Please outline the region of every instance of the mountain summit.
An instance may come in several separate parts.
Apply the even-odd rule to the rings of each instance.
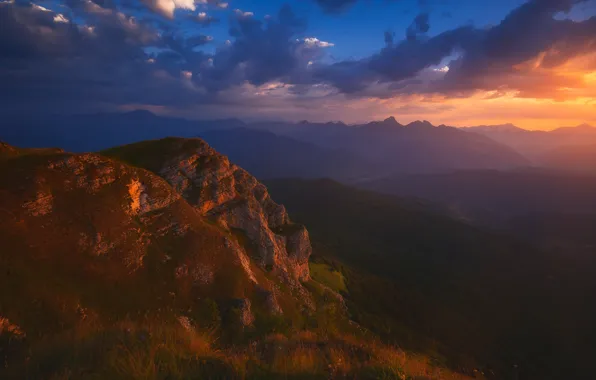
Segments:
[[[103,322],[133,312],[167,309],[190,320],[197,318],[192,310],[180,309],[180,305],[192,305],[199,299],[208,297],[217,301],[225,318],[233,318],[224,311],[239,309],[241,317],[236,323],[249,326],[254,320],[254,313],[284,313],[287,307],[313,309],[312,297],[302,284],[310,279],[308,261],[312,249],[306,228],[291,222],[285,209],[271,199],[264,185],[199,139],[175,139],[171,138],[116,148],[104,154],[71,154],[56,150],[21,150],[2,143],[0,150],[0,168],[4,174],[0,182],[0,208],[4,216],[0,219],[1,260],[9,275],[1,285],[12,289],[12,297],[3,301],[1,310],[30,334],[45,333],[55,328],[49,320],[63,321],[76,320],[77,310],[83,308]],[[47,323],[40,327],[36,315],[40,311],[46,315]],[[36,299],[35,304],[21,303],[25,299]]]
[[[256,249],[256,261],[262,269],[271,268],[288,281],[297,285],[299,280],[308,280],[308,260],[311,250],[307,230],[302,226],[292,224],[284,207],[272,201],[265,187],[246,171],[231,163],[226,156],[219,154],[201,139],[190,139],[167,138],[167,139],[144,142],[111,149],[103,154],[149,170],[163,178],[201,214],[231,232],[238,231],[244,235]],[[159,158],[154,157],[155,152],[159,152]]]

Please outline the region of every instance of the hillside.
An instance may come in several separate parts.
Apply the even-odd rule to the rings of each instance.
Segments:
[[[461,375],[436,367],[427,357],[408,353],[382,343],[348,320],[341,296],[310,277],[308,261],[311,249],[306,228],[290,221],[284,207],[272,201],[264,185],[199,139],[166,139],[117,148],[105,155],[68,153],[58,150],[18,149],[3,143],[0,149],[0,267],[0,340],[1,378],[101,379],[282,378],[399,378],[423,376],[439,379],[466,379]]]
[[[415,196],[445,205],[454,215],[474,223],[501,227],[512,218],[531,214],[558,213],[596,213],[596,201],[593,195],[596,190],[596,177],[572,173],[547,170],[498,171],[472,170],[440,174],[395,176],[372,181],[359,183],[361,187],[380,192],[401,196]]]
[[[592,175],[596,174],[596,137],[593,142],[580,145],[570,145],[562,146],[544,153],[536,159],[541,166],[574,172],[583,173]]]
[[[560,149],[566,147],[573,146],[577,147],[582,146],[586,147],[596,145],[596,128],[586,124],[579,125],[574,127],[564,127],[549,131],[534,131],[522,129],[509,124],[507,125],[467,127],[462,129],[466,131],[480,134],[512,148],[532,160],[534,164],[543,165],[549,163],[543,161],[542,157]]]
[[[412,208],[410,201],[351,188],[329,181],[275,180],[266,183],[275,198],[283,202],[296,220],[309,225],[314,249],[313,260],[329,266],[343,275],[346,289],[343,293],[350,312],[357,322],[404,346],[438,353],[455,366],[471,362],[502,379],[590,378],[591,370],[588,357],[593,354],[594,336],[588,335],[577,341],[577,331],[589,331],[590,320],[596,313],[593,306],[593,281],[586,262],[579,263],[564,256],[541,251],[507,236],[486,232],[435,213]]]

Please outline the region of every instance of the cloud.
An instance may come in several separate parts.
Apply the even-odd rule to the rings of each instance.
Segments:
[[[429,19],[429,13],[420,13],[414,20],[411,25],[407,28],[406,33],[407,39],[412,40],[416,40],[419,36],[428,32],[430,28]]]
[[[341,62],[325,67],[320,67],[316,73],[316,79],[333,85],[341,91],[350,94],[365,93],[367,87],[382,83],[394,83],[387,87],[388,96],[406,92],[458,94],[499,89],[518,92],[523,96],[560,96],[556,89],[568,86],[582,86],[581,80],[558,74],[556,70],[561,65],[576,57],[596,51],[596,16],[577,22],[555,16],[567,11],[584,0],[530,0],[510,13],[501,23],[490,28],[479,29],[472,26],[460,27],[428,38],[424,35],[430,28],[427,13],[419,14],[406,31],[406,39],[396,43],[392,34],[385,33],[386,47],[376,54],[360,60]],[[447,59],[450,70],[438,78],[429,68],[436,66],[444,67]],[[418,78],[417,85],[411,86],[411,78]],[[407,85],[400,86],[399,81],[410,81]]]
[[[202,46],[213,42],[213,37],[177,29],[174,21],[159,21],[136,11],[136,17],[128,16],[119,7],[105,8],[89,0],[70,0],[68,4],[75,22],[54,22],[60,14],[48,9],[26,5],[0,3],[0,16],[3,32],[0,36],[0,99],[5,107],[30,108],[47,111],[82,110],[97,107],[118,107],[124,104],[141,104],[182,108],[202,104],[224,103],[233,91],[247,84],[262,86],[271,81],[301,82],[309,64],[321,56],[330,43],[313,38],[305,39],[296,37],[307,29],[305,20],[296,16],[290,7],[284,5],[276,16],[264,21],[258,20],[249,12],[241,11],[232,13],[229,42],[209,54],[201,50]]]
[[[3,84],[0,89],[0,100],[9,107],[32,108],[38,111],[58,111],[56,107],[75,109],[100,104],[115,104],[144,99],[151,103],[171,104],[177,81],[159,74],[159,68],[149,62],[144,48],[154,45],[167,46],[157,31],[129,16],[97,6],[83,22],[93,25],[82,24],[77,27],[69,23],[55,22],[56,13],[40,10],[34,6],[0,3],[0,23],[4,31],[0,36],[0,80]]]
[[[163,3],[154,2],[158,15],[147,10],[146,3],[79,0],[67,0],[61,7],[0,2],[0,83],[0,102],[4,108],[77,111],[103,107],[112,109],[134,104],[173,109],[223,109],[227,106],[258,111],[259,107],[291,101],[306,112],[333,99],[334,108],[344,99],[353,105],[359,102],[387,102],[393,99],[463,99],[481,94],[483,99],[507,96],[563,100],[596,97],[596,63],[596,16],[572,22],[564,13],[583,0],[531,0],[514,10],[497,25],[483,29],[468,25],[432,35],[428,14],[420,13],[406,29],[402,39],[391,33],[384,34],[385,46],[374,54],[361,59],[333,61],[328,55],[334,45],[308,33],[306,20],[296,15],[289,6],[283,6],[276,15],[262,19],[247,10],[219,10],[223,3],[215,1],[191,1]],[[218,43],[206,34],[200,33],[189,17],[206,27],[212,21],[210,12],[225,12],[229,17],[229,41]],[[269,104],[267,98],[274,96],[277,100]]]
[[[198,4],[207,5],[211,5],[221,9],[226,9],[229,7],[229,3],[227,2],[216,0],[197,0],[196,3]]]
[[[194,21],[203,26],[208,26],[214,23],[216,23],[220,21],[219,19],[209,15],[205,12],[199,12],[195,15],[189,15],[189,18]]]
[[[193,48],[195,47],[204,45],[213,41],[213,37],[212,36],[204,35],[194,35],[190,37],[187,37],[185,42],[187,47]]]
[[[295,15],[289,6],[283,6],[276,17],[263,22],[254,18],[251,12],[235,11],[230,30],[230,34],[234,39],[229,45],[219,50],[213,57],[213,64],[209,69],[202,73],[202,84],[211,91],[217,91],[246,81],[255,85],[261,85],[268,81],[288,77],[296,70],[307,65],[308,58],[301,55],[301,43],[295,41],[294,35],[306,29],[306,22]]]
[[[161,14],[166,17],[172,19],[174,16],[174,11],[177,9],[183,9],[192,11],[196,10],[195,0],[141,0],[148,7],[156,12]]]
[[[238,19],[244,19],[251,18],[255,15],[254,14],[253,12],[246,12],[239,9],[235,9],[234,11],[237,18]]]
[[[318,47],[322,48],[333,47],[334,45],[333,43],[322,41],[315,37],[307,37],[309,38],[304,38],[303,43],[304,41],[304,45],[310,48]]]

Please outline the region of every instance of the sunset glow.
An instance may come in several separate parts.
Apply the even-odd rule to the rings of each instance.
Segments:
[[[596,375],[596,9],[596,0],[0,0],[0,379],[190,380],[203,379],[589,380]]]
[[[501,4],[492,3],[481,11],[462,0],[462,15],[449,12],[448,6],[431,1],[427,5],[399,4],[368,4],[358,1],[302,1],[284,5],[276,2],[252,2],[237,5],[214,1],[166,1],[144,2],[137,8],[79,0],[70,5],[57,0],[42,5],[21,6],[11,2],[0,2],[0,12],[9,23],[0,46],[13,46],[1,56],[4,107],[12,112],[29,109],[34,101],[40,111],[53,113],[118,111],[137,107],[168,115],[196,119],[236,117],[249,120],[340,120],[351,124],[392,115],[404,123],[418,119],[457,126],[512,123],[527,129],[553,129],[560,126],[596,122],[595,111],[596,88],[596,2],[591,0],[506,1]],[[69,6],[74,17],[66,16]],[[418,16],[405,16],[413,10]],[[348,26],[353,34],[344,33]]]

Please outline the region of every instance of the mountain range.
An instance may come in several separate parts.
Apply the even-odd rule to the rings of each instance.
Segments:
[[[201,136],[225,153],[233,155],[237,163],[248,167],[259,176],[269,177],[283,175],[289,177],[328,177],[343,180],[355,180],[380,177],[394,173],[413,172],[440,172],[459,169],[508,169],[529,165],[528,160],[510,148],[478,134],[444,126],[435,127],[427,122],[416,122],[403,126],[393,118],[356,126],[348,126],[341,123],[244,123],[238,120],[197,121],[157,116],[146,111],[135,111],[130,113],[68,116],[51,116],[35,115],[8,121],[0,131],[0,138],[15,145],[30,147],[54,146],[77,152],[96,151],[134,142],[170,136],[187,137]],[[250,149],[262,151],[262,155],[250,155]],[[272,154],[284,153],[271,161]],[[241,145],[245,153],[241,154],[238,149]]]
[[[532,161],[533,165],[579,171],[594,171],[596,167],[596,160],[593,154],[596,143],[596,128],[584,123],[574,127],[563,127],[550,131],[532,131],[519,128],[511,124],[504,125],[484,126],[461,128],[465,130],[481,134],[514,149]]]
[[[310,124],[306,122],[290,125],[268,125],[269,130],[311,143],[328,148],[343,149],[374,162],[377,167],[387,167],[386,172],[438,172],[459,169],[489,168],[494,169],[509,169],[528,165],[529,163],[524,157],[508,147],[479,134],[467,133],[459,129],[442,125],[437,127],[426,121],[419,121],[404,125],[400,124],[391,116],[383,121],[377,121],[362,125],[350,126],[330,123],[326,124]]]

